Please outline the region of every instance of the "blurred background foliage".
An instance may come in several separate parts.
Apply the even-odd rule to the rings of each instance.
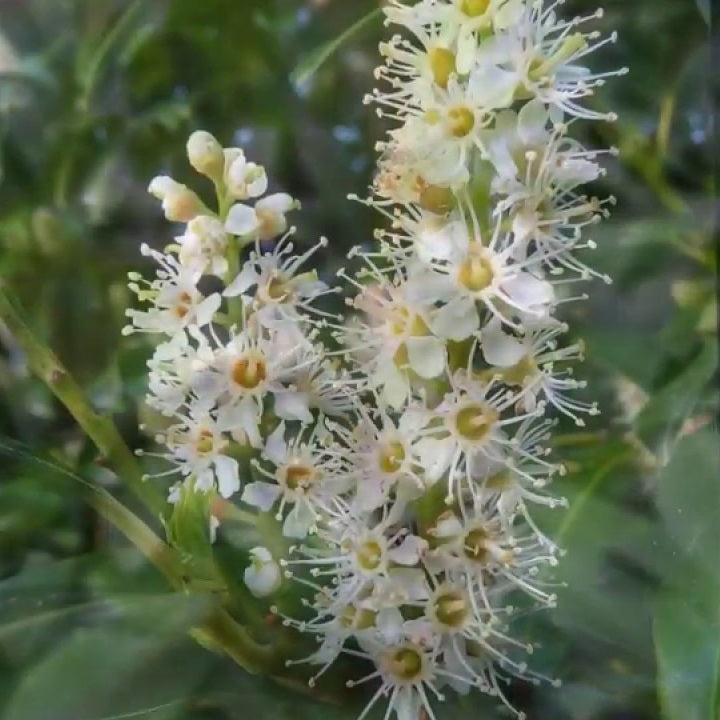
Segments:
[[[513,687],[512,698],[536,720],[716,720],[720,715],[720,462],[717,439],[717,252],[714,235],[711,57],[708,39],[709,3],[702,0],[607,0],[601,30],[618,29],[621,39],[596,59],[603,66],[629,65],[631,73],[611,83],[594,102],[621,114],[616,126],[575,125],[585,141],[594,146],[615,144],[621,152],[595,191],[617,196],[613,218],[598,229],[592,265],[616,278],[612,287],[596,282],[568,319],[587,345],[587,362],[581,369],[604,413],[584,430],[564,429],[555,441],[570,470],[557,486],[571,501],[569,512],[550,514],[544,521],[568,551],[559,571],[559,609],[527,620],[527,631],[543,645],[536,659],[538,669],[564,678],[562,689]],[[185,139],[194,128],[210,129],[224,144],[242,144],[278,185],[301,199],[300,243],[326,234],[332,240],[319,271],[331,275],[351,245],[369,242],[375,217],[344,196],[364,191],[372,174],[374,143],[384,128],[360,100],[370,87],[382,25],[377,11],[333,48],[332,42],[379,5],[366,0],[0,0],[0,271],[3,285],[16,295],[33,330],[46,340],[85,388],[97,410],[113,414],[132,448],[144,443],[137,430],[148,347],[138,336],[121,339],[128,269],[143,269],[139,243],[161,246],[173,235],[145,188],[152,175],[168,172],[183,182],[192,178],[184,156]],[[186,633],[208,609],[204,598],[173,593],[136,550],[97,516],[78,483],[53,463],[105,488],[132,507],[132,502],[46,387],[29,374],[22,351],[0,323],[0,717],[10,720],[195,719],[353,717],[356,711],[321,705],[240,671],[233,663],[195,644]],[[495,717],[492,703],[473,696],[445,712],[448,717]],[[567,0],[567,15],[594,10],[595,0]]]

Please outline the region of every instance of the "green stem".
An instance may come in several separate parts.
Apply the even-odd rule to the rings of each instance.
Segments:
[[[76,481],[85,500],[97,513],[121,532],[161,573],[172,587],[179,592],[188,592],[182,564],[176,552],[158,537],[149,526],[104,489],[86,480],[61,464],[47,460],[17,445],[0,441],[0,450],[10,454],[18,454],[45,467],[60,476],[64,476]],[[220,605],[212,608],[203,624],[192,629],[190,633],[197,642],[215,651],[222,651],[248,672],[255,673],[277,670],[278,661],[276,649],[256,643],[246,629],[237,623]]]
[[[7,289],[0,285],[0,317],[26,355],[27,363],[34,374],[44,381],[100,451],[103,464],[107,464],[122,479],[137,498],[155,515],[159,515],[166,505],[161,495],[155,488],[144,481],[143,475],[135,457],[127,446],[111,418],[97,413],[93,410],[79,385],[53,352],[38,340],[25,322],[16,304],[11,298]]]
[[[240,260],[241,248],[237,237],[230,235],[228,240],[227,253],[228,269],[223,279],[227,287],[237,276],[240,270]],[[217,181],[215,185],[218,209],[218,217],[224,225],[233,202],[225,187],[224,183]],[[227,309],[228,326],[241,326],[243,317],[242,299],[238,297],[226,298]]]

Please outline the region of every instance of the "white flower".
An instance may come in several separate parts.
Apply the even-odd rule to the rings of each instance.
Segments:
[[[251,563],[245,569],[243,577],[245,584],[255,598],[263,598],[273,594],[279,589],[282,583],[282,574],[279,566],[268,549],[264,547],[255,547],[250,551]]]
[[[253,207],[240,203],[234,204],[230,209],[225,224],[226,230],[232,234],[242,237],[266,241],[284,233],[288,228],[286,214],[290,211],[298,207],[298,203],[289,195],[285,193],[275,193],[258,200]]]
[[[353,301],[353,306],[363,313],[363,320],[358,325],[341,328],[338,336],[359,365],[370,387],[379,390],[382,398],[395,408],[405,404],[411,389],[409,371],[421,378],[429,379],[441,375],[446,368],[447,356],[445,341],[431,332],[429,315],[430,301],[418,302],[418,282],[413,278],[396,277],[392,280],[375,270],[371,276],[376,284],[361,287],[361,292]]]
[[[265,399],[268,394],[274,398],[274,413],[282,419],[308,422],[312,420],[306,397],[294,390],[291,383],[294,367],[287,354],[279,353],[273,339],[269,338],[253,326],[248,326],[246,330],[232,334],[228,342],[217,349],[213,381],[209,386],[207,392],[210,398],[221,406],[227,408],[238,430],[244,433],[252,447],[259,447],[261,443],[259,428],[265,406]]]
[[[242,150],[238,148],[226,148],[224,152],[225,158],[224,178],[225,186],[229,194],[233,199],[242,200],[259,197],[266,192],[268,184],[267,176],[264,168],[254,163],[247,161]]]
[[[533,391],[524,395],[523,404],[527,410],[534,409],[537,398],[543,398],[561,412],[569,416],[579,426],[583,426],[584,422],[577,413],[598,414],[597,404],[584,402],[566,396],[567,392],[584,388],[586,384],[573,378],[568,369],[556,370],[555,363],[581,359],[584,351],[579,343],[559,348],[555,337],[567,331],[567,327],[560,323],[533,325],[527,322],[525,331],[520,337],[504,330],[500,322],[494,319],[482,330],[482,351],[487,362],[500,370],[503,381]]]
[[[193,334],[194,345],[186,332],[179,332],[168,341],[157,346],[154,354],[148,362],[149,373],[148,380],[149,393],[146,399],[149,405],[168,416],[174,415],[186,402],[191,395],[197,408],[201,405],[198,399],[206,396],[207,389],[213,385],[213,367],[215,360],[214,354],[206,338],[199,332]],[[206,409],[211,408],[211,403],[206,405]]]
[[[362,513],[374,510],[393,500],[396,514],[408,502],[422,494],[425,485],[418,456],[414,449],[423,420],[422,416],[410,409],[405,409],[396,424],[387,412],[377,412],[379,424],[362,411],[355,428],[348,430],[335,422],[328,426],[343,443],[342,455],[347,457],[350,467],[348,471],[355,490],[353,507]]]
[[[518,85],[523,90],[516,94],[523,99],[537,97],[545,103],[554,105],[564,113],[589,119],[615,120],[615,113],[603,113],[585,108],[577,102],[593,94],[594,88],[602,85],[608,77],[624,74],[624,69],[594,74],[578,62],[606,43],[616,41],[615,32],[605,39],[596,41],[599,33],[574,32],[582,21],[602,17],[602,10],[589,16],[568,21],[559,20],[555,13],[555,3],[527,3],[523,8],[522,17],[501,32],[483,41],[476,50],[475,61],[481,65],[495,65],[514,75]]]
[[[182,264],[198,267],[202,267],[205,272],[221,277],[226,273],[228,266],[227,255],[228,237],[221,222],[216,216],[200,215],[191,220],[188,224],[184,234],[176,238],[180,246],[178,253],[178,258]]]
[[[302,435],[297,436],[288,443],[285,439],[285,423],[281,422],[268,438],[262,455],[276,467],[271,473],[258,463],[257,470],[273,482],[257,481],[246,485],[241,497],[242,501],[263,511],[268,511],[279,501],[276,519],[282,520],[286,505],[291,505],[293,509],[284,517],[283,536],[294,538],[303,538],[312,530],[332,499],[347,491],[349,477],[343,461],[337,456],[330,455],[318,443],[314,432],[305,440]]]
[[[246,262],[237,276],[232,280],[223,293],[224,297],[235,297],[241,294],[255,312],[254,317],[262,326],[278,329],[289,320],[293,322],[302,321],[304,313],[318,312],[311,306],[315,299],[331,291],[327,284],[319,280],[315,271],[298,272],[299,268],[319,249],[326,246],[328,241],[324,238],[301,255],[293,255],[294,248],[292,243],[285,237],[277,243],[271,252],[261,253],[259,244]],[[255,292],[247,293],[253,287]]]
[[[156,333],[164,333],[171,336],[192,325],[202,328],[211,321],[221,302],[220,297],[216,292],[205,298],[196,287],[202,275],[202,266],[181,264],[178,259],[171,255],[164,255],[143,244],[141,252],[154,258],[160,266],[155,279],[144,288],[139,285],[141,278],[136,272],[131,274],[132,282],[128,285],[141,301],[149,301],[153,306],[145,311],[130,309],[126,310],[126,315],[131,318],[133,324],[123,329],[124,335],[138,331]]]
[[[186,484],[198,491],[206,492],[216,487],[222,497],[229,498],[241,488],[237,460],[224,453],[229,445],[229,439],[225,433],[233,429],[233,418],[221,409],[216,415],[208,413],[198,413],[180,417],[180,422],[172,426],[159,438],[167,447],[169,452],[163,456],[174,464],[176,469],[185,479]]]
[[[507,415],[506,411],[517,403],[522,394],[507,390],[499,383],[492,379],[489,383],[469,376],[467,370],[458,370],[450,378],[451,388],[440,404],[426,412],[426,422],[423,437],[416,445],[422,464],[430,478],[437,480],[445,474],[447,478],[447,501],[451,502],[466,490],[477,495],[473,477],[488,461],[501,460],[505,457],[505,449],[515,448],[512,439],[508,435],[508,430],[526,418],[539,415],[544,408],[540,405],[530,413]]]
[[[517,327],[513,317],[519,314],[539,318],[547,317],[555,301],[553,284],[538,275],[532,260],[519,262],[514,259],[512,239],[502,231],[502,220],[498,219],[489,242],[484,242],[477,225],[469,229],[465,220],[456,219],[448,223],[444,243],[439,232],[430,246],[425,238],[425,256],[431,258],[429,264],[432,270],[416,284],[425,301],[444,302],[443,309],[435,315],[433,327],[438,333],[445,335],[452,333],[458,318],[467,318],[469,325],[465,331],[467,338],[477,327],[478,319],[470,311],[478,303],[509,325]]]

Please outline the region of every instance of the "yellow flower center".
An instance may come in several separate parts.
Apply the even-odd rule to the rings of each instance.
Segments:
[[[356,551],[356,557],[358,565],[364,570],[369,571],[377,570],[381,566],[383,552],[382,548],[378,542],[374,540],[367,540],[360,545]]]
[[[430,66],[434,81],[441,88],[446,88],[450,77],[456,70],[455,57],[453,53],[446,48],[436,47],[429,50],[428,55]]]
[[[379,466],[382,472],[388,474],[394,474],[400,470],[406,457],[404,446],[399,442],[395,441],[386,444],[380,451]]]
[[[419,204],[423,209],[438,215],[445,215],[452,209],[454,202],[454,197],[452,192],[449,188],[440,186],[427,184],[425,181],[418,177],[416,182]]]
[[[537,366],[532,357],[529,355],[524,357],[513,366],[503,371],[502,375],[503,379],[507,384],[514,385],[523,385],[525,381],[534,376],[538,370]]]
[[[267,369],[265,358],[260,354],[256,353],[252,353],[238,359],[233,364],[231,373],[232,379],[235,383],[245,389],[250,390],[255,389],[265,381],[267,377]]]
[[[467,533],[464,540],[464,550],[465,556],[473,562],[484,563],[489,559],[489,552],[486,546],[488,535],[482,528],[475,528]]]
[[[199,454],[204,455],[212,452],[214,448],[214,441],[213,434],[207,430],[202,430],[199,434],[196,444],[196,449]]]
[[[449,123],[450,133],[457,138],[462,138],[467,136],[473,129],[475,125],[475,117],[472,111],[465,106],[458,106],[449,109],[447,114]]]
[[[489,287],[493,280],[493,271],[491,263],[488,257],[475,251],[471,250],[469,256],[460,266],[458,272],[458,281],[465,287],[472,292],[480,292]]]
[[[370,628],[375,624],[376,612],[372,610],[364,608],[358,608],[352,604],[345,607],[340,616],[340,622],[342,626],[349,629],[362,630]]]
[[[402,647],[402,648],[391,650],[388,656],[388,668],[393,675],[400,679],[407,681],[412,681],[416,679],[421,675],[423,668],[423,659],[421,653],[413,647]]]
[[[463,626],[469,614],[469,609],[466,596],[461,592],[452,590],[448,590],[437,597],[434,604],[434,611],[437,621],[443,625],[455,629]]]
[[[286,278],[278,274],[274,274],[266,286],[266,293],[269,300],[281,302],[287,299],[290,292]]]
[[[466,15],[470,17],[477,17],[485,14],[492,0],[462,0],[460,7],[461,11]]]
[[[484,439],[491,430],[499,416],[492,408],[484,407],[480,405],[472,404],[461,409],[456,413],[455,420],[455,425],[458,433],[464,438],[471,441],[478,442]]]
[[[292,491],[299,489],[306,490],[311,486],[315,479],[316,473],[313,467],[306,465],[300,461],[293,461],[284,468],[282,472],[282,478],[287,488]]]

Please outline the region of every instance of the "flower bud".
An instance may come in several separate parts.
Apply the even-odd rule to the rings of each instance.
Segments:
[[[169,221],[176,222],[188,222],[203,211],[203,203],[195,193],[184,185],[177,182],[168,176],[157,176],[151,182],[147,191],[161,201],[164,214]]]
[[[205,131],[198,130],[191,134],[187,143],[187,153],[189,162],[196,171],[216,181],[222,177],[225,161],[223,148],[213,135]]]
[[[244,581],[253,596],[257,598],[267,597],[278,590],[282,582],[282,574],[279,566],[274,560],[268,549],[264,547],[255,547],[250,551],[251,563],[244,571]]]

